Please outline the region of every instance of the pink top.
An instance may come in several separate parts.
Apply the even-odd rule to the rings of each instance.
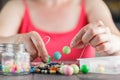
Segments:
[[[25,11],[21,25],[19,31],[19,33],[25,33],[29,32],[34,31],[38,32],[42,38],[45,38],[45,36],[49,36],[50,38],[50,40],[46,46],[46,48],[49,54],[52,58],[52,60],[55,60],[53,56],[55,54],[53,53],[57,51],[61,52],[62,56],[63,57],[59,60],[75,60],[81,56],[82,58],[93,57],[95,56],[95,49],[93,47],[89,46],[86,47],[83,55],[80,53],[84,50],[82,49],[76,49],[72,48],[71,51],[72,52],[68,55],[62,53],[62,50],[64,46],[69,46],[72,39],[76,34],[76,32],[77,34],[79,30],[87,24],[87,18],[85,10],[85,5],[84,0],[82,3],[81,8],[82,6],[80,17],[78,23],[78,25],[72,30],[68,32],[62,33],[52,33],[46,32],[40,29],[39,29],[31,22],[29,14],[29,8],[28,8],[25,0],[23,0],[25,7],[26,8]]]

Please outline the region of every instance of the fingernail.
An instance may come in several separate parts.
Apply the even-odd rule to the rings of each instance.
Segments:
[[[47,63],[50,63],[51,62],[51,58],[52,57],[48,56],[47,61]]]
[[[70,47],[74,47],[74,41],[71,41],[70,46]]]
[[[51,61],[51,57],[49,56],[47,57],[45,57],[43,61],[43,62],[48,63],[52,62]]]
[[[47,62],[48,61],[48,57],[45,57],[44,60],[44,62]]]
[[[70,47],[73,47],[73,42],[71,42],[70,45]]]

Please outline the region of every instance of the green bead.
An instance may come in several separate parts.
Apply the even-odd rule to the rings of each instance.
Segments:
[[[80,69],[81,72],[85,74],[87,74],[89,71],[89,69],[87,65],[82,65]]]
[[[49,55],[47,63],[50,63],[51,61],[51,57]]]
[[[71,50],[69,46],[64,46],[62,50],[62,51],[64,54],[68,54],[72,51]]]
[[[71,65],[74,71],[74,74],[78,74],[79,72],[79,67],[75,64],[73,64]]]
[[[4,69],[4,73],[9,73],[10,71],[10,67],[8,66],[7,65]]]

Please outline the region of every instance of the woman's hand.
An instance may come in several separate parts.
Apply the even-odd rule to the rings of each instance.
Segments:
[[[41,61],[47,62],[48,60],[48,54],[43,41],[39,34],[36,32],[33,31],[25,34],[18,34],[14,36],[10,37],[9,36],[9,40],[11,40],[11,43],[24,43],[26,47],[26,50],[30,53],[31,57],[31,61],[32,61],[36,58],[39,57],[43,60]]]
[[[120,37],[117,36],[111,33],[108,27],[107,27],[100,21],[98,22],[91,23],[82,28],[78,33],[73,39],[71,42],[71,47],[78,48],[82,48],[86,46],[88,44],[94,47],[96,50],[104,55],[109,55],[107,54],[112,55],[114,53],[119,53],[120,51]]]

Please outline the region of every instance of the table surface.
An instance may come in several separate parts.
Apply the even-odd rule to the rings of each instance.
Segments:
[[[58,75],[52,74],[54,75],[50,74],[32,74],[20,76],[8,76],[0,75],[0,80],[120,80],[120,75],[113,75],[99,74],[93,74],[90,73],[86,74],[81,74],[69,76],[62,75]]]

